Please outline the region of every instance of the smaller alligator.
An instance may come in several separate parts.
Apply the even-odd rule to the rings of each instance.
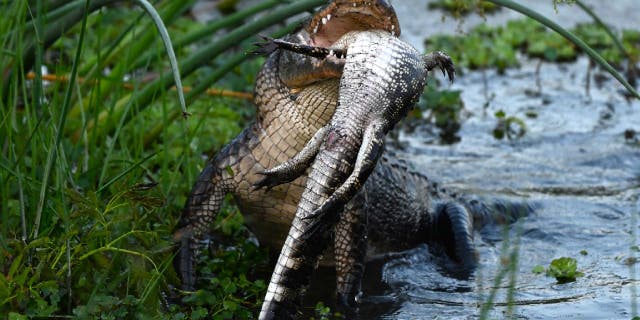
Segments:
[[[320,129],[302,150],[290,160],[262,173],[265,177],[254,185],[258,187],[271,187],[292,181],[302,175],[311,165],[311,170],[287,239],[283,247],[270,283],[260,316],[263,319],[290,317],[293,304],[287,300],[294,300],[306,285],[321,253],[325,250],[329,243],[325,236],[340,219],[348,230],[362,228],[367,218],[363,206],[359,205],[341,214],[343,207],[356,195],[355,203],[364,203],[364,191],[356,196],[373,170],[384,149],[384,139],[387,132],[414,106],[423,90],[428,70],[438,65],[453,78],[454,70],[452,60],[442,53],[423,56],[415,49],[388,32],[381,30],[347,32],[329,48],[274,41],[264,47],[278,47],[319,58],[334,57],[345,61],[339,89],[339,102],[330,123]]]

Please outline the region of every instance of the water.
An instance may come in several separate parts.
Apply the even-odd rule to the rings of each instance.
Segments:
[[[435,0],[392,0],[391,2],[394,7],[399,18],[403,39],[418,48],[422,47],[424,38],[436,34],[460,32],[464,33],[480,23],[486,23],[493,26],[498,25],[503,25],[509,20],[520,19],[525,16],[510,9],[503,9],[484,18],[474,14],[468,16],[461,20],[456,20],[448,16],[444,16],[441,11],[428,9],[428,3]],[[612,25],[617,28],[636,29],[640,27],[637,17],[639,6],[638,0],[614,0],[610,1],[594,0],[581,0],[588,6],[606,23]],[[577,6],[559,5],[555,11],[551,0],[517,0],[516,2],[541,14],[566,28],[573,27],[576,23],[589,22],[593,20]]]
[[[399,135],[405,149],[417,165],[439,180],[470,193],[500,197],[526,199],[539,207],[536,214],[510,227],[506,235],[502,229],[484,230],[476,235],[480,258],[480,267],[471,279],[461,280],[449,277],[441,261],[431,255],[426,247],[420,247],[388,262],[369,266],[365,287],[366,296],[360,314],[360,319],[476,319],[480,313],[480,306],[494,286],[494,279],[503,267],[503,245],[508,244],[508,252],[520,243],[514,295],[514,319],[632,319],[634,298],[638,283],[635,260],[640,254],[631,248],[636,244],[635,234],[640,226],[638,215],[640,208],[640,144],[632,139],[625,139],[625,130],[640,131],[640,103],[627,101],[620,93],[620,86],[609,79],[590,89],[590,98],[584,93],[588,59],[582,58],[571,64],[543,64],[541,68],[541,93],[536,88],[536,61],[525,61],[522,68],[509,70],[502,76],[492,71],[467,73],[456,81],[452,88],[461,90],[467,114],[460,133],[462,141],[453,145],[434,144],[436,137],[426,129]],[[558,285],[554,278],[531,272],[536,265],[548,266],[552,260],[564,256],[576,258],[584,276],[572,283]],[[528,130],[524,137],[511,141],[493,139],[492,133],[497,121],[494,114],[498,109],[524,120]],[[507,310],[508,275],[499,286],[490,318],[505,318]],[[536,113],[537,119],[527,118],[526,113]]]
[[[476,235],[481,265],[471,279],[461,280],[449,277],[440,260],[429,253],[427,247],[420,247],[390,261],[368,265],[364,288],[366,294],[360,313],[360,319],[477,319],[481,306],[494,287],[498,288],[490,318],[500,319],[508,316],[508,276],[496,286],[495,278],[504,267],[504,253],[518,248],[518,262],[512,301],[516,304],[511,314],[516,319],[631,319],[637,312],[638,273],[636,259],[640,254],[633,249],[637,242],[640,208],[640,145],[637,138],[625,139],[625,130],[640,132],[640,102],[628,102],[620,93],[622,87],[610,79],[595,85],[592,77],[589,97],[585,88],[589,60],[582,58],[571,64],[542,64],[537,87],[536,61],[524,61],[522,68],[507,70],[503,76],[491,71],[469,72],[458,78],[452,88],[461,90],[467,113],[460,134],[462,141],[450,146],[436,144],[437,139],[427,127],[399,135],[409,156],[431,176],[470,193],[525,199],[538,205],[537,213],[506,230],[484,230]],[[461,24],[452,20],[406,18],[425,5],[424,0],[394,2],[402,25],[404,38],[419,48],[424,37],[435,33],[463,31],[484,20],[470,16]],[[584,1],[593,6],[605,21],[613,22],[617,27],[638,28],[633,1],[616,1],[615,5],[600,1]],[[571,283],[557,284],[554,278],[531,272],[536,265],[548,266],[552,260],[564,256],[575,258],[584,276]],[[499,110],[524,120],[528,131],[523,138],[513,141],[495,140],[491,135],[497,121],[493,114]],[[578,22],[589,21],[588,17],[576,10],[561,7],[556,15],[548,1],[523,1],[528,5],[568,27]],[[489,24],[499,24],[519,16],[508,9],[486,19]],[[526,113],[538,115],[535,119],[526,117]]]

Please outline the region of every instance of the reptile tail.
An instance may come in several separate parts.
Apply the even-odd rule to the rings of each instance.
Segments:
[[[536,210],[534,204],[522,201],[512,201],[501,199],[482,199],[474,197],[472,198],[463,198],[459,199],[468,209],[473,219],[473,225],[475,230],[479,230],[488,225],[506,225],[511,224],[522,218],[529,216]]]
[[[532,204],[524,202],[516,202],[498,199],[482,200],[475,198],[461,198],[435,204],[434,214],[429,222],[428,229],[430,244],[443,250],[446,254],[456,265],[456,271],[460,272],[463,276],[469,274],[477,267],[478,256],[474,243],[474,230],[478,230],[488,225],[505,225],[513,223],[519,219],[530,215],[535,209]]]
[[[464,206],[456,202],[445,202],[436,205],[430,232],[431,243],[442,248],[445,252],[457,265],[457,269],[465,274],[474,270],[477,264],[478,257],[473,240],[473,225],[470,214]]]

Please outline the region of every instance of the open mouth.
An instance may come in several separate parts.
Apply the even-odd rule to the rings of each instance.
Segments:
[[[329,4],[326,8],[314,15],[306,30],[310,37],[310,44],[316,46],[325,47],[329,47],[336,41],[346,33],[351,31],[374,30],[384,30],[396,36],[400,35],[400,29],[397,17],[395,11],[387,1],[383,0],[337,0]]]

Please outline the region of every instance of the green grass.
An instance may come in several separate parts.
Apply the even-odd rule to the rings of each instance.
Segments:
[[[179,283],[172,265],[174,252],[172,233],[192,183],[204,165],[203,155],[212,155],[239,132],[253,116],[254,106],[243,100],[199,95],[208,86],[250,92],[261,59],[248,60],[244,52],[251,46],[253,34],[281,21],[282,17],[307,10],[322,1],[304,1],[289,4],[278,1],[266,1],[246,11],[235,13],[208,25],[197,24],[185,14],[195,1],[159,1],[155,5],[170,33],[181,64],[184,83],[196,88],[188,97],[190,118],[183,121],[175,93],[168,90],[173,83],[165,49],[151,20],[135,6],[121,4],[95,12],[97,4],[111,1],[91,1],[91,8],[83,2],[38,1],[0,1],[6,16],[0,22],[0,68],[3,79],[0,95],[0,268],[0,314],[13,318],[62,316],[109,319],[162,317],[172,319],[227,318],[251,318],[264,295],[265,283],[254,274],[266,260],[266,253],[247,240],[238,209],[229,204],[224,207],[216,225],[217,232],[225,235],[236,249],[229,251],[220,246],[215,253],[202,255],[200,269],[204,276],[198,292],[191,294],[168,290]],[[228,32],[228,28],[269,9],[264,18],[246,24],[242,32]],[[46,66],[48,73],[69,77],[69,82],[43,82],[41,69]],[[135,87],[133,91],[123,88],[124,78]],[[26,71],[35,71],[35,80],[26,79]],[[219,30],[226,31],[216,38],[212,35]],[[292,30],[290,25],[277,34]],[[183,301],[181,306],[169,302]],[[225,82],[216,83],[224,75]]]

